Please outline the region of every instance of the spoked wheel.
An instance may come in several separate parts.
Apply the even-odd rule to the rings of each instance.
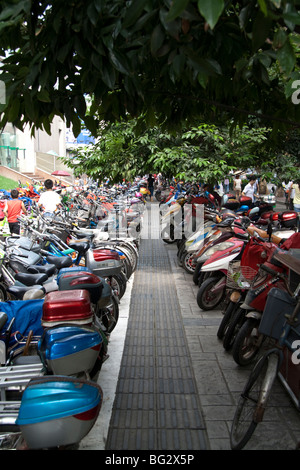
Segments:
[[[214,289],[217,283],[221,281],[220,277],[216,277],[212,276],[205,280],[202,284],[198,291],[197,298],[197,303],[199,307],[203,310],[212,310],[216,308],[220,304],[224,297],[225,293],[225,286],[221,289],[216,290]]]
[[[250,375],[246,385],[240,397],[233,420],[230,437],[231,448],[234,450],[240,450],[247,444],[254,432],[258,423],[262,421],[265,408],[277,373],[279,361],[278,353],[274,352],[263,355],[254,367]]]
[[[259,324],[259,320],[252,318],[248,318],[242,326],[236,336],[233,347],[232,352],[233,358],[238,365],[245,366],[251,363],[256,356],[260,349],[264,337],[258,331]]]

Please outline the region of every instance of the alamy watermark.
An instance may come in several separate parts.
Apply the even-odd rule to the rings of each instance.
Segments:
[[[293,104],[298,105],[300,102],[300,80],[294,80],[291,86],[293,90],[294,88],[295,90],[292,95],[291,99]]]
[[[178,240],[189,237],[193,234],[200,231],[204,226],[204,205],[195,205],[186,203],[183,207],[177,205],[171,206],[161,215],[157,205],[149,205],[146,210],[141,211],[140,215],[134,213],[134,205],[133,208],[133,216],[128,212],[123,211],[111,213],[107,220],[104,219],[99,221],[98,228],[103,230],[103,225],[107,224],[105,229],[109,234],[110,238],[127,237],[131,238],[152,239]]]

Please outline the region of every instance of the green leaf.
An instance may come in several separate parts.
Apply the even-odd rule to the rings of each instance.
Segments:
[[[108,88],[113,89],[115,84],[116,78],[115,74],[115,70],[113,68],[110,64],[107,64],[105,67],[103,64],[102,74],[102,78],[103,82],[107,85]]]
[[[39,101],[44,102],[51,102],[49,94],[47,90],[46,89],[42,89],[41,91],[37,93],[37,97]]]
[[[198,7],[199,11],[201,14],[205,19],[209,25],[212,30],[216,24],[217,23],[222,12],[224,8],[224,1],[222,0],[198,0]]]
[[[10,102],[10,107],[8,113],[8,119],[11,123],[12,122],[18,117],[20,108],[20,102],[18,98],[14,99]]]
[[[259,11],[255,19],[253,27],[252,37],[252,41],[253,49],[254,51],[261,47],[267,38],[268,36],[271,24],[271,19],[267,17],[260,11]]]
[[[155,56],[162,45],[165,37],[164,33],[160,24],[158,24],[154,29],[152,34],[151,37],[151,54]]]
[[[292,72],[296,63],[296,58],[294,50],[288,39],[283,46],[277,51],[277,55],[280,66],[282,68],[283,72],[287,74],[288,75]]]
[[[180,15],[186,8],[189,3],[190,0],[173,0],[171,7],[166,19],[168,21],[172,21]]]
[[[149,0],[134,0],[126,11],[123,23],[123,27],[126,28],[136,23],[136,22],[139,18],[142,11],[143,11],[144,7],[148,1]]]

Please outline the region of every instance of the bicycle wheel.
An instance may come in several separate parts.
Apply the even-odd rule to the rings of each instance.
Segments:
[[[251,373],[244,389],[240,397],[235,413],[232,424],[230,436],[230,444],[232,450],[240,450],[247,444],[254,432],[258,423],[262,421],[265,408],[278,370],[279,358],[278,351],[271,351],[261,357],[255,365]]]

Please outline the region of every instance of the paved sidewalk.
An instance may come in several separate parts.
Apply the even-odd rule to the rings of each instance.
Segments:
[[[125,450],[230,450],[229,438],[231,423],[239,395],[248,377],[250,368],[239,367],[224,349],[216,334],[222,315],[220,310],[205,312],[200,310],[196,302],[197,288],[193,283],[192,276],[177,264],[177,245],[167,245],[158,238],[141,240],[140,259],[132,287],[127,330],[107,436],[104,435],[105,449],[110,451]],[[281,385],[277,383],[264,419],[245,448],[249,450],[281,450],[294,449],[300,438],[300,422],[299,415]],[[114,354],[113,333],[110,354]],[[94,448],[104,448],[100,445],[94,444]],[[104,365],[109,368],[109,359]],[[100,373],[99,384],[103,380]],[[153,204],[157,211],[159,205]],[[146,221],[145,231],[149,227]],[[99,424],[101,427],[101,412]]]

